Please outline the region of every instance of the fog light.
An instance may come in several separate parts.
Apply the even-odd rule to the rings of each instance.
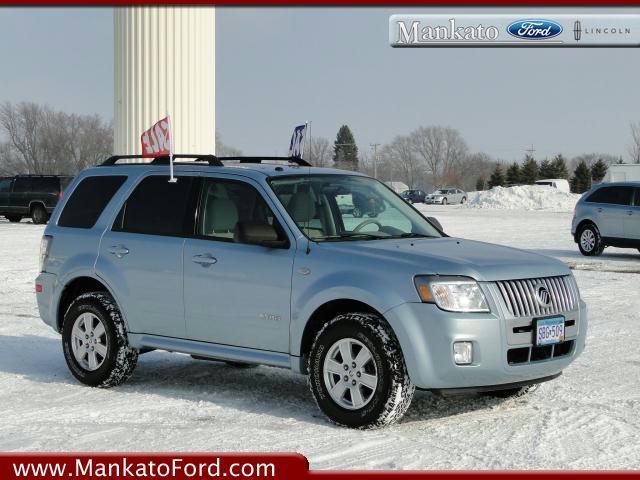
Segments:
[[[453,345],[454,360],[457,365],[467,365],[472,363],[473,359],[473,346],[472,342],[455,342]]]

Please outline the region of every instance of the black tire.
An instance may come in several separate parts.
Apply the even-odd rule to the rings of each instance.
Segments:
[[[461,204],[465,204],[467,200],[466,196],[465,198],[464,196],[461,201]]]
[[[22,220],[22,216],[18,215],[6,215],[5,217],[9,222],[13,223],[17,223],[21,221]]]
[[[122,384],[131,376],[136,366],[139,352],[129,346],[126,330],[125,323],[113,298],[107,292],[91,292],[81,295],[75,299],[65,314],[62,335],[63,351],[68,367],[75,378],[82,383],[94,387],[108,388]],[[105,331],[107,352],[102,364],[94,371],[85,369],[75,358],[72,348],[72,332],[75,321],[84,313],[94,314],[103,324]]]
[[[352,213],[353,217],[357,218],[361,218],[362,216],[362,212],[359,207],[354,207],[353,211]]]
[[[580,252],[585,256],[597,256],[601,255],[605,247],[602,241],[598,228],[592,223],[587,223],[581,227],[578,233],[577,241]],[[590,242],[586,241],[586,238],[593,238],[593,244],[591,248],[589,248]],[[585,241],[583,241],[583,236],[586,236]]]
[[[514,398],[518,398],[533,392],[539,388],[539,384],[535,384],[522,387],[509,389],[492,391],[486,392],[482,392],[481,395],[484,396],[503,399]]]
[[[45,224],[48,220],[48,215],[45,209],[42,205],[34,205],[31,210],[31,217],[34,224]]]
[[[410,381],[400,346],[391,328],[377,315],[366,313],[350,313],[339,315],[324,325],[316,336],[307,361],[307,369],[309,373],[309,387],[320,410],[333,422],[338,425],[361,429],[370,429],[384,427],[400,420],[408,408],[414,395],[415,387]],[[370,369],[374,366],[378,381],[368,401],[361,409],[348,409],[341,406],[331,398],[326,385],[323,368],[326,357],[336,342],[344,339],[352,339],[362,343],[371,352]]]
[[[447,202],[447,198],[443,198],[442,203],[442,205],[447,205],[448,201]]]

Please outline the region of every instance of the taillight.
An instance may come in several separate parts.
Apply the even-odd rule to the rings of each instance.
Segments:
[[[41,240],[40,257],[40,271],[43,272],[45,267],[45,264],[49,254],[52,241],[53,237],[49,235],[44,235]]]
[[[59,201],[60,201],[62,197],[62,193],[64,192],[60,191],[59,191],[57,196],[58,200]]]

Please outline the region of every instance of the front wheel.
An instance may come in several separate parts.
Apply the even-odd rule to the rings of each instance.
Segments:
[[[22,217],[19,215],[9,215],[5,216],[9,222],[13,223],[17,223],[21,221]]]
[[[467,198],[465,197],[463,197],[461,201],[461,204],[465,204],[467,202]]]
[[[598,229],[594,224],[589,223],[583,226],[580,230],[578,237],[578,245],[581,253],[586,256],[597,256],[601,255],[604,249],[604,245]]]
[[[62,337],[64,356],[70,370],[75,378],[86,385],[105,388],[120,385],[131,376],[137,363],[138,351],[129,346],[124,321],[113,298],[107,292],[91,292],[79,296],[68,309],[64,319]]]
[[[404,414],[410,405],[415,389],[409,378],[400,346],[391,328],[377,315],[365,313],[341,314],[325,324],[316,337],[307,362],[310,388],[318,406],[329,419],[338,425],[362,429],[378,428],[397,422]]]
[[[353,217],[357,218],[361,218],[363,214],[359,207],[355,207],[352,213]]]
[[[442,203],[442,205],[447,205],[447,203],[448,203],[446,198],[443,198]]]

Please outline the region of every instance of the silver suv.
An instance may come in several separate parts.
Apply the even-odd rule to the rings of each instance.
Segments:
[[[576,206],[572,222],[571,231],[582,255],[593,256],[601,255],[604,249],[609,246],[640,249],[640,182],[621,182],[619,183],[606,183],[595,186],[581,197]]]
[[[222,159],[206,156],[175,164],[177,182],[169,183],[166,157],[142,165],[120,164],[118,156],[77,176],[53,214],[43,238],[41,272],[35,283],[41,319],[62,334],[63,352],[70,371],[83,384],[102,387],[118,386],[133,373],[139,355],[154,349],[185,353],[199,360],[219,360],[234,365],[268,365],[308,374],[310,389],[320,408],[334,423],[367,429],[387,425],[400,419],[409,406],[416,387],[445,394],[479,392],[500,396],[518,395],[536,383],[557,377],[584,349],[588,313],[569,268],[554,259],[524,251],[446,236],[436,222],[426,218],[381,182],[358,173],[311,167],[303,160],[251,158]],[[364,218],[339,205],[360,196],[376,207]]]

